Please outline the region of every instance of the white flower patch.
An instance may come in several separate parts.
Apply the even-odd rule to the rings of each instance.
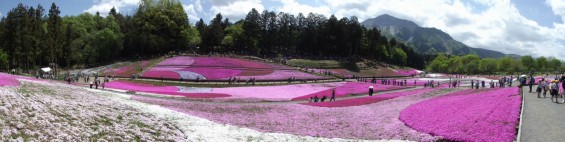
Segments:
[[[277,133],[266,133],[246,128],[242,128],[230,125],[216,123],[209,120],[179,112],[162,107],[157,105],[153,105],[139,102],[132,100],[128,100],[131,96],[119,93],[114,93],[102,92],[110,95],[106,95],[119,103],[120,102],[154,115],[160,118],[171,122],[184,132],[187,138],[186,141],[208,141],[213,142],[220,141],[224,142],[251,141],[368,141],[366,140],[354,140],[335,138],[323,138],[307,136],[301,136],[289,134]],[[392,141],[390,140],[376,140],[379,141]],[[391,140],[395,142],[400,140]],[[97,90],[95,91],[103,93]]]
[[[213,88],[209,88],[193,87],[177,86],[176,86],[179,90],[179,92],[184,93],[209,93],[213,91]]]
[[[182,141],[186,139],[183,133],[171,124],[139,110],[113,101],[104,97],[94,94],[82,88],[54,82],[47,82],[20,80],[23,84],[19,87],[0,87],[0,129],[0,140],[5,141],[121,141],[134,141],[138,140],[147,141]]]

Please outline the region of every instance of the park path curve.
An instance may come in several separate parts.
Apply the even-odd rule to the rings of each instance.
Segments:
[[[552,102],[548,91],[546,99],[541,94],[541,98],[537,98],[537,93],[535,93],[535,88],[538,86],[534,86],[531,94],[528,88],[524,88],[524,105],[522,117],[522,121],[520,141],[529,142],[545,142],[560,141],[564,141],[565,127],[565,104],[563,104],[561,97],[559,102],[559,104]]]

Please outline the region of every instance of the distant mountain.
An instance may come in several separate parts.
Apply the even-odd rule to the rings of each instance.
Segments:
[[[473,48],[453,39],[450,35],[438,29],[421,27],[414,22],[394,17],[386,14],[374,18],[365,20],[361,24],[368,28],[378,28],[381,34],[389,38],[394,38],[403,42],[414,48],[416,52],[427,54],[445,53],[455,55],[477,54],[480,58],[488,57],[497,58],[506,56],[505,54],[497,51],[479,48]]]

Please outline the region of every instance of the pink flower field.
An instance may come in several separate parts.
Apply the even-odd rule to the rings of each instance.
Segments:
[[[488,91],[480,92],[473,92],[469,90],[461,91],[417,103],[403,110],[400,115],[400,119],[408,126],[418,131],[428,133],[435,136],[441,136],[444,140],[451,141],[503,141],[510,142],[516,140],[516,128],[520,114],[521,98],[516,87],[507,88],[489,89]]]
[[[146,84],[133,83],[124,81],[114,81],[112,82],[106,83],[106,87],[111,88],[125,90],[144,92],[161,94],[174,95],[183,96],[189,98],[214,98],[223,97],[227,97],[230,96],[226,94],[212,93],[187,93],[181,92],[181,91],[178,87],[174,86],[157,86]]]
[[[20,84],[21,83],[17,80],[17,76],[15,76],[3,73],[0,73],[0,86],[19,86]]]
[[[322,79],[326,77],[309,74],[285,67],[276,65],[260,63],[256,62],[233,58],[207,57],[198,57],[178,56],[163,61],[143,74],[144,77],[176,79],[195,79],[197,78],[211,80],[226,80],[232,77],[235,77],[241,79],[245,79],[254,78],[258,80],[284,80],[293,77],[297,79]]]
[[[237,99],[246,98],[252,98],[273,101],[288,101],[296,97],[304,96],[327,90],[331,88],[340,87],[347,83],[340,82],[336,83],[330,83],[308,84],[287,85],[279,86],[268,86],[246,87],[240,87],[218,88],[213,88],[212,93],[229,94],[232,96],[225,99],[239,98]]]
[[[333,89],[337,90],[336,91],[336,97],[343,97],[347,95],[356,94],[368,94],[369,90],[368,91],[369,86],[373,86],[374,88],[374,92],[383,91],[393,90],[407,88],[406,86],[398,86],[386,85],[376,84],[357,82],[348,82],[343,85],[342,85],[312,94],[292,98],[292,100],[306,100],[312,97],[316,96],[320,97],[324,96],[331,97],[331,93]]]
[[[198,103],[176,100],[171,100],[137,96],[133,96],[131,99],[141,102],[163,106],[176,111],[203,118],[219,123],[232,125],[240,127],[249,128],[263,132],[287,133],[297,135],[334,138],[367,139],[368,140],[388,140],[433,141],[441,139],[441,137],[431,135],[411,129],[398,119],[401,111],[412,104],[435,97],[437,93],[414,92],[414,94],[387,100],[381,102],[357,106],[333,108],[308,106],[309,105],[295,104],[220,104]]]
[[[419,74],[417,70],[413,69],[399,69],[401,70],[396,70],[396,74],[403,76],[408,76],[415,75]]]
[[[343,82],[327,83],[305,84],[299,84],[275,86],[260,86],[238,87],[214,88],[185,87],[177,86],[157,86],[145,84],[133,83],[125,81],[115,81],[106,84],[106,87],[110,88],[143,92],[171,95],[177,95],[184,96],[188,98],[217,98],[218,101],[227,101],[242,100],[246,99],[260,101],[282,101],[305,100],[312,96],[322,97],[324,95],[330,97],[331,93],[331,90],[336,89],[336,97],[344,97],[351,94],[367,94],[369,86],[375,86],[375,92],[409,88],[405,86],[395,86],[375,84],[356,82]],[[204,94],[210,94],[207,96]]]
[[[145,68],[149,66],[149,61],[137,61],[139,62],[127,63],[126,64],[126,65],[116,68],[109,68],[104,70],[102,74],[103,75],[114,75],[123,77],[127,77],[131,75],[139,72],[139,68]]]
[[[17,79],[21,79],[33,81],[45,82],[45,80],[42,80],[30,77],[23,76],[19,76],[2,73],[0,73],[0,86],[17,86],[21,85],[20,81]]]
[[[403,96],[419,94],[430,92],[441,88],[421,88],[423,89],[419,89],[407,91],[397,92],[382,94],[375,94],[375,96],[371,96],[351,99],[341,100],[329,102],[306,103],[302,103],[302,104],[311,106],[326,107],[342,107],[355,106],[364,105],[368,104],[375,103],[391,99]]]

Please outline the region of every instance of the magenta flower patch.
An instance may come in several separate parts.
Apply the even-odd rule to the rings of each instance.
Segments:
[[[179,73],[172,71],[159,71],[152,70],[145,72],[143,75],[143,77],[162,78],[161,77],[165,78],[174,79],[180,79],[180,77],[181,77]]]
[[[19,86],[20,84],[20,82],[16,79],[19,77],[3,73],[0,73],[0,86]]]
[[[414,104],[401,112],[400,119],[408,126],[418,131],[428,133],[435,136],[440,136],[449,141],[503,141],[510,142],[516,140],[516,128],[519,116],[521,104],[521,98],[518,94],[518,88],[512,87],[508,88],[494,89],[482,92],[472,93],[472,90],[466,90],[453,93]]]
[[[176,57],[170,58],[163,61],[156,65],[159,66],[171,66],[186,65],[190,65],[194,63],[194,58],[187,56],[178,56]]]
[[[292,77],[299,80],[304,79],[324,79],[326,77],[309,74],[287,67],[278,65],[262,63],[233,58],[207,57],[196,57],[180,56],[178,57],[170,58],[161,62],[143,74],[144,77],[179,79],[181,76],[184,79],[195,79],[201,75],[200,79],[215,80],[225,80],[234,77],[244,80],[254,78],[257,80],[285,80]]]

